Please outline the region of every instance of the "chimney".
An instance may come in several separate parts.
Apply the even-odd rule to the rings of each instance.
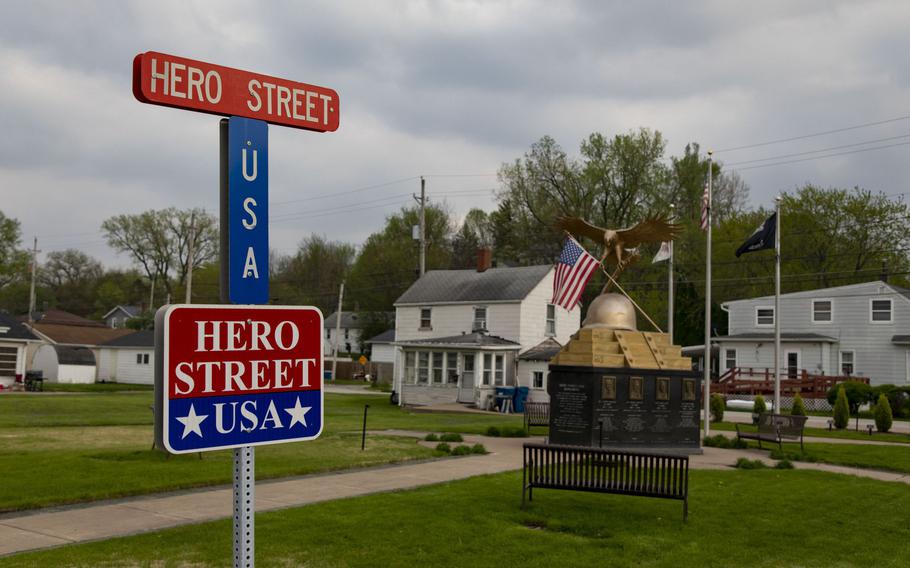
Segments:
[[[490,248],[485,247],[477,249],[477,272],[483,272],[490,268],[492,263],[492,252]]]

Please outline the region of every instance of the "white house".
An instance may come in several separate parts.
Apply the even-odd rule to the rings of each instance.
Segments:
[[[440,270],[427,272],[396,301],[395,336],[396,357],[394,386],[401,404],[418,405],[454,402],[470,403],[482,408],[488,408],[498,386],[534,386],[531,367],[526,368],[519,355],[551,339],[563,346],[580,325],[580,310],[577,306],[570,312],[551,304],[554,269],[553,265],[492,268],[479,263],[477,270]],[[546,380],[544,376],[534,398],[545,396]]]
[[[155,368],[154,351],[154,330],[144,330],[116,338],[99,346],[99,355],[97,381],[154,385],[154,372]]]
[[[108,312],[102,317],[107,327],[117,329],[126,327],[126,322],[130,319],[137,317],[142,311],[141,306],[125,305],[117,305]]]
[[[0,388],[9,388],[15,383],[23,381],[26,369],[26,353],[28,344],[41,341],[20,322],[6,314],[0,313]]]
[[[93,351],[86,347],[50,344],[43,344],[37,349],[31,366],[34,370],[41,371],[45,380],[58,383],[79,384],[89,384],[95,382],[96,368],[96,361]]]
[[[879,281],[785,294],[780,297],[781,350],[778,364],[785,376],[796,378],[804,370],[810,374],[842,376],[846,375],[868,377],[872,384],[910,384],[910,290]],[[728,334],[713,340],[719,347],[720,373],[732,368],[774,369],[774,327],[775,321],[774,296],[727,302],[721,306],[729,313]]]

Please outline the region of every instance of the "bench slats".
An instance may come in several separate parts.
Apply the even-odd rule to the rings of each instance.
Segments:
[[[625,451],[597,448],[536,444],[524,444],[524,490],[539,488],[575,490],[658,497],[684,501],[684,519],[687,515],[688,479],[688,456]]]

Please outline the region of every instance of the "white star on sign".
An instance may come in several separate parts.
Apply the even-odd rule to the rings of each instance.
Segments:
[[[287,428],[291,428],[294,424],[299,423],[306,427],[308,426],[305,417],[308,411],[310,411],[312,407],[301,407],[299,397],[296,397],[295,407],[284,409],[291,416],[291,420]]]
[[[209,415],[196,415],[194,407],[192,403],[188,415],[184,417],[176,417],[176,420],[180,422],[184,425],[184,430],[181,439],[185,439],[191,432],[203,437],[201,430],[200,425]]]

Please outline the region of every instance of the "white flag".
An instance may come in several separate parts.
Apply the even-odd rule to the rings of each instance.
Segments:
[[[670,259],[671,255],[670,246],[670,242],[662,242],[661,246],[658,252],[653,259],[651,263],[656,263],[665,261]]]

